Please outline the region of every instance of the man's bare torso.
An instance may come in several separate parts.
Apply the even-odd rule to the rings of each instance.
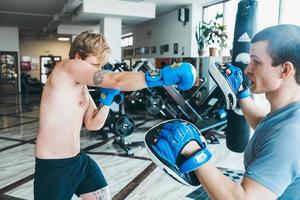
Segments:
[[[80,150],[80,132],[83,122],[84,115],[89,105],[89,94],[86,86],[81,84],[77,84],[67,72],[64,65],[65,61],[62,61],[56,65],[48,79],[43,91],[40,109],[40,121],[35,153],[38,158],[50,159],[71,157],[77,154]]]

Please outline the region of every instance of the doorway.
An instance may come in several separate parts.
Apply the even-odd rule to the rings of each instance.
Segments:
[[[18,93],[18,80],[19,76],[18,69],[18,53],[16,52],[0,52],[0,93]]]

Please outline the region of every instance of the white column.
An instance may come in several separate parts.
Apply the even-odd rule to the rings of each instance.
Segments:
[[[100,20],[100,27],[101,33],[103,33],[111,49],[111,54],[109,58],[109,62],[112,63],[121,62],[121,40],[122,22],[120,18],[104,18]]]

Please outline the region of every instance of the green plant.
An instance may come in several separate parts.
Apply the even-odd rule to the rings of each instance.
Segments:
[[[219,14],[217,13],[216,17],[208,23],[203,22],[203,24],[201,27],[203,35],[205,38],[208,45],[213,46],[216,44],[220,47],[222,48],[226,48],[227,46],[227,42],[228,36],[226,30],[226,26],[222,23],[219,22],[219,19],[223,18],[223,14]]]
[[[203,30],[205,30],[203,26],[205,26],[205,25],[201,23],[203,22],[198,22],[200,23],[196,26],[195,38],[196,38],[198,50],[203,50],[205,46],[206,42],[206,37],[203,33]]]

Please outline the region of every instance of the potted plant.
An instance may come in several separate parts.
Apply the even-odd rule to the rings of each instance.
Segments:
[[[206,39],[207,36],[204,35],[204,30],[206,30],[205,24],[204,24],[200,21],[198,25],[197,27],[196,25],[196,29],[195,36],[197,42],[198,52],[199,56],[203,56],[205,51]]]
[[[219,22],[219,19],[223,18],[223,14],[219,14],[217,13],[216,17],[208,23],[203,22],[203,24],[206,26],[202,26],[203,35],[206,36],[206,40],[210,50],[210,56],[216,56],[217,49],[218,47],[222,48],[226,48],[227,46],[227,42],[228,36],[226,30],[226,26],[222,23]]]

